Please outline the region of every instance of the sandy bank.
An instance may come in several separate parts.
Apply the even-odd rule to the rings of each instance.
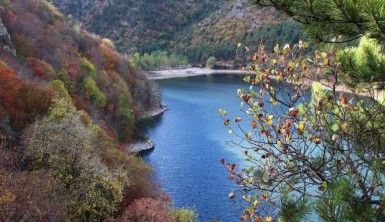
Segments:
[[[252,73],[246,71],[240,70],[218,70],[203,68],[187,68],[185,69],[175,69],[155,71],[150,71],[146,72],[146,76],[150,79],[155,80],[179,78],[198,76],[219,75],[227,74],[232,75],[247,75]],[[360,96],[369,97],[373,97],[376,101],[382,102],[384,98],[384,91],[375,89],[370,93],[366,92],[358,92],[355,90],[343,85],[338,85],[335,90],[340,93],[344,93],[355,94]],[[318,82],[325,86],[326,89],[332,90],[332,84],[322,80]],[[310,80],[307,84],[313,84]]]
[[[146,76],[150,79],[155,80],[167,79],[176,78],[190,77],[197,76],[216,75],[221,74],[228,74],[235,75],[233,74],[245,75],[250,74],[246,71],[238,70],[218,70],[203,68],[188,68],[184,69],[174,69],[166,70],[154,71],[150,71],[146,72]]]

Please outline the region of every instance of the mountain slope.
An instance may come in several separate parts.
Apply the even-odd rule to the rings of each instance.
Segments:
[[[157,105],[153,92],[152,83],[135,70],[134,66],[123,56],[117,52],[110,41],[83,30],[65,17],[53,6],[42,0],[0,0],[0,221],[102,221],[107,219],[111,221],[134,220],[142,210],[134,207],[143,202],[151,203],[162,216],[164,221],[172,221],[168,202],[161,198],[160,192],[151,181],[150,168],[139,159],[126,153],[126,146],[121,145],[136,138],[136,120],[146,111]]]
[[[201,21],[196,22],[184,30],[176,36],[175,43],[173,48],[187,55],[195,61],[203,60],[203,63],[210,56],[214,56],[221,59],[233,59],[235,55],[236,45],[241,42],[244,42],[245,38],[259,28],[269,25],[269,26],[286,20],[286,18],[271,8],[262,8],[252,5],[244,0],[239,0],[235,1],[229,1],[224,4],[222,4],[220,8],[212,13]],[[258,43],[257,38],[254,42]]]
[[[85,110],[99,123],[109,129],[116,129],[114,133],[119,135],[119,131],[125,131],[121,123],[119,111],[126,102],[132,114],[141,115],[152,106],[149,92],[153,89],[148,89],[149,83],[146,83],[145,77],[136,73],[133,66],[129,64],[127,59],[116,52],[113,45],[107,40],[89,33],[70,23],[58,12],[51,5],[50,12],[45,12],[41,5],[33,5],[29,8],[25,8],[28,3],[20,4],[10,4],[11,9],[3,11],[2,18],[7,26],[19,57],[25,58],[28,70],[20,73],[24,78],[40,82],[47,82],[59,78],[64,82],[74,100],[77,107]],[[127,138],[132,137],[133,129],[131,125],[131,132],[127,132]],[[119,107],[118,98],[124,98]],[[126,140],[124,135],[120,135],[120,138]]]
[[[171,0],[163,1],[141,0],[142,1],[126,0],[98,1],[93,4],[93,7],[85,8],[81,6],[87,5],[87,0],[78,1],[70,0],[63,1],[55,0],[55,4],[64,12],[68,14],[75,15],[79,13],[79,8],[83,8],[80,13],[87,14],[92,13],[91,20],[88,15],[84,18],[76,16],[74,17],[81,20],[90,31],[105,35],[114,40],[119,49],[123,52],[144,51],[152,51],[160,49],[166,49],[170,47],[171,41],[180,30],[189,25],[196,20],[200,20],[218,8],[218,4],[222,0],[207,1],[194,1],[190,0],[178,1]],[[99,11],[94,11],[95,7],[103,9]],[[77,8],[72,6],[77,4]]]
[[[119,51],[129,54],[137,51],[142,52],[151,52],[157,50],[181,53],[188,56],[191,62],[205,62],[209,56],[215,56],[220,59],[233,59],[235,55],[235,49],[238,42],[242,42],[247,39],[252,44],[258,44],[261,39],[250,40],[256,30],[288,20],[286,18],[271,8],[264,8],[253,6],[246,0],[229,1],[229,0],[200,1],[184,0],[180,1],[170,0],[161,1],[141,0],[137,1],[129,0],[99,0],[91,7],[81,7],[85,5],[90,5],[88,0],[77,1],[73,0],[54,0],[55,4],[68,15],[72,15],[91,31],[107,36],[115,42]],[[83,17],[76,16],[80,13],[87,16]]]

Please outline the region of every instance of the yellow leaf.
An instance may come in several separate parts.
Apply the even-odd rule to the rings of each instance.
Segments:
[[[298,125],[298,128],[297,129],[300,134],[303,134],[305,129],[305,123],[304,122],[300,122]]]
[[[344,131],[346,131],[347,127],[348,129],[348,125],[345,121],[342,125],[341,123],[341,129]]]
[[[291,135],[286,135],[286,139],[285,137],[286,141],[287,144],[290,140],[291,138]]]
[[[268,115],[266,118],[266,124],[270,126],[273,124],[273,120],[274,116],[272,115]]]

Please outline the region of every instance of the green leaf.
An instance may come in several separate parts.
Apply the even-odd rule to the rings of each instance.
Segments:
[[[327,189],[328,185],[329,184],[325,181],[322,181],[324,182],[320,185],[324,188]]]
[[[340,128],[338,124],[336,123],[334,124],[333,124],[331,128],[333,132],[337,132]]]
[[[227,111],[223,110],[224,109],[219,109],[218,112],[221,116],[226,116],[227,115]]]
[[[250,83],[251,79],[251,77],[249,76],[247,76],[243,78],[243,81],[247,83]]]

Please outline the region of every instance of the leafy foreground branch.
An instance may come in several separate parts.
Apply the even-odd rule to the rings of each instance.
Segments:
[[[324,52],[316,52],[312,58],[303,58],[301,51],[307,46],[301,42],[293,47],[287,45],[282,48],[277,46],[271,54],[262,47],[251,58],[250,64],[247,68],[252,74],[244,79],[251,87],[246,90],[238,89],[238,95],[241,100],[243,116],[235,116],[233,123],[224,109],[219,111],[228,130],[238,141],[232,144],[243,150],[247,163],[239,170],[237,165],[221,161],[227,168],[230,173],[229,179],[235,181],[242,189],[240,197],[250,204],[240,219],[258,221],[299,221],[311,216],[311,220],[336,221],[385,221],[384,199],[385,195],[384,185],[385,179],[385,107],[367,92],[368,98],[359,98],[358,96],[345,93],[338,93],[337,86],[340,85],[341,65],[334,49]],[[331,89],[326,88],[313,80],[327,82]],[[230,193],[229,198],[235,198],[239,195]]]

